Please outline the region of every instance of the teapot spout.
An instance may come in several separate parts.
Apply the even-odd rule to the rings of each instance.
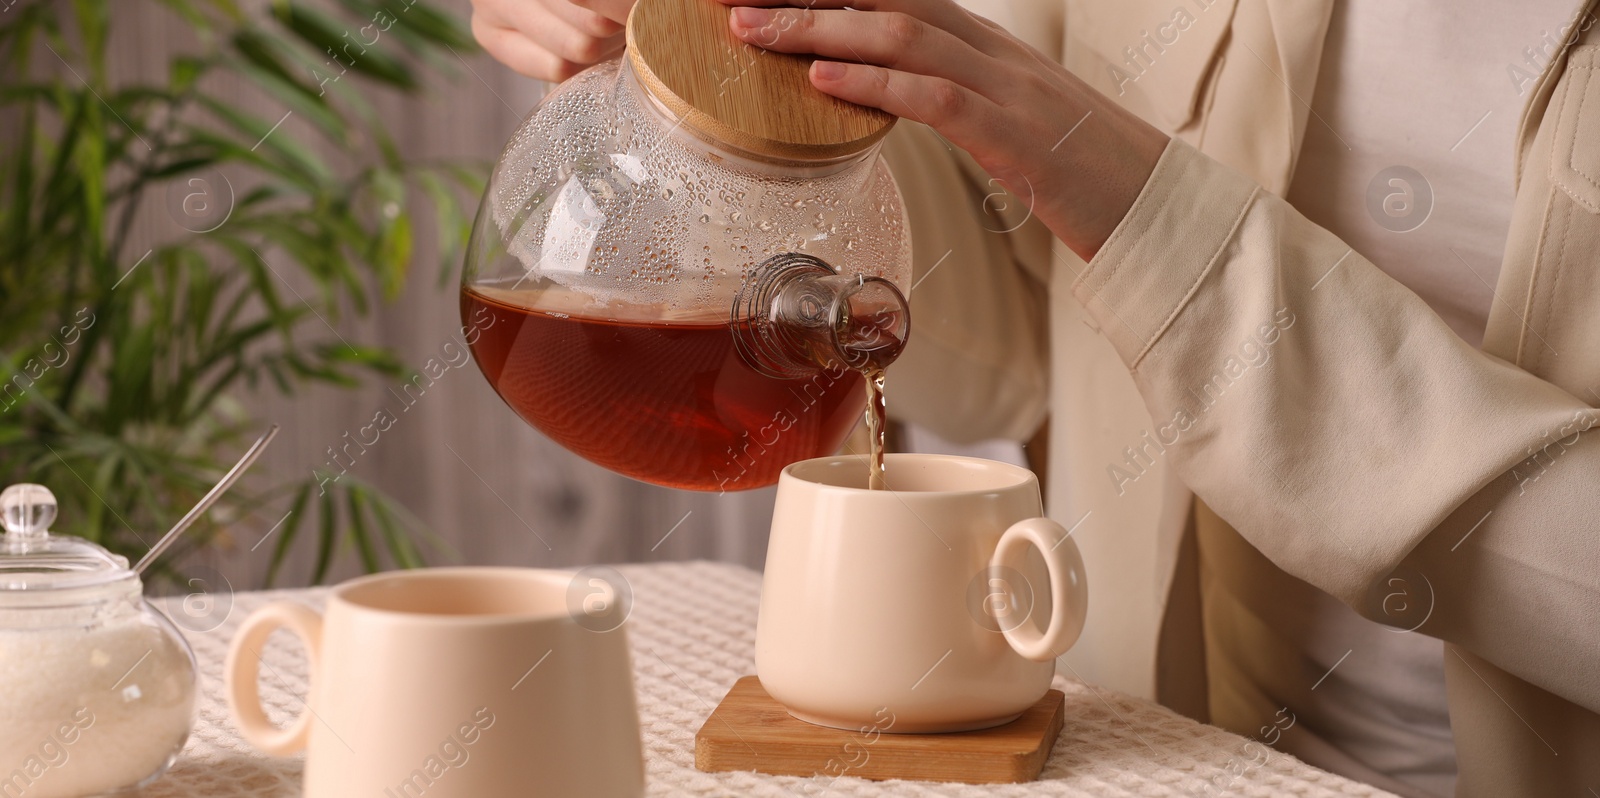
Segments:
[[[902,353],[910,332],[909,304],[894,283],[883,278],[860,275],[846,276],[816,257],[797,253],[784,253],[765,260],[752,273],[735,299],[732,318],[736,346],[746,362],[758,371],[777,378],[798,378],[825,368],[846,368],[867,373],[882,371]]]

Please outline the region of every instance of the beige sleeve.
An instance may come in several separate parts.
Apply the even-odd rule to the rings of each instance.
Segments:
[[[914,271],[911,295],[912,334],[905,352],[889,370],[885,389],[888,409],[895,418],[916,423],[958,443],[997,437],[1026,441],[1042,422],[1048,407],[1046,278],[1051,236],[1021,201],[1002,192],[965,153],[955,149],[926,126],[902,120],[886,141],[884,151],[906,201],[913,241]]]
[[[1402,589],[1420,601],[1430,591],[1432,614],[1419,630],[1461,645],[1501,668],[1596,712],[1600,707],[1600,539],[1595,526],[1600,516],[1600,412],[1554,385],[1464,344],[1421,300],[1335,237],[1250,181],[1175,139],[1165,152],[1139,199],[1072,289],[1130,368],[1156,424],[1156,442],[1191,489],[1279,566],[1331,593],[1374,620],[1386,621],[1384,600]]]

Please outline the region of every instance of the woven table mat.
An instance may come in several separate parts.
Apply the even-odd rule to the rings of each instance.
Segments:
[[[1326,772],[1229,732],[1184,718],[1154,703],[1057,676],[1054,685],[1066,693],[1066,723],[1039,780],[1027,784],[981,786],[900,781],[873,782],[851,777],[777,777],[745,772],[708,774],[694,769],[694,733],[738,677],[754,673],[754,650],[760,574],[740,566],[703,562],[617,566],[633,590],[634,603],[629,625],[650,796],[1118,796],[1389,796],[1388,792]],[[239,737],[228,714],[221,674],[228,644],[241,622],[255,609],[272,600],[297,600],[320,609],[326,589],[237,593],[224,623],[207,633],[186,632],[201,666],[201,694],[196,727],[181,757],[165,777],[138,794],[152,798],[288,797],[298,795],[302,758],[274,759],[260,755]],[[307,683],[306,662],[290,636],[279,632],[263,654],[262,699],[270,718],[283,724],[301,711]],[[175,615],[181,598],[158,600],[157,606]]]

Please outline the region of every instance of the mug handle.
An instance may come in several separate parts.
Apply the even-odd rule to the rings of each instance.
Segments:
[[[1035,661],[1048,661],[1064,653],[1076,642],[1084,626],[1087,607],[1087,588],[1084,566],[1080,551],[1064,527],[1049,518],[1037,517],[1016,522],[1004,532],[990,561],[991,572],[1003,567],[1020,573],[1023,555],[1029,546],[1038,550],[1047,565],[1052,599],[1052,609],[1048,627],[1041,635],[1034,624],[1024,622],[1002,630],[1008,642],[1019,655]]]
[[[308,661],[308,671],[314,678],[319,669],[322,618],[317,612],[302,604],[280,600],[265,606],[251,615],[243,624],[232,640],[225,665],[226,689],[229,706],[236,725],[246,740],[264,753],[274,756],[289,756],[306,748],[312,717],[308,697],[305,710],[287,726],[280,729],[268,719],[261,705],[258,680],[261,662],[261,651],[272,632],[280,628],[288,629],[301,639]]]

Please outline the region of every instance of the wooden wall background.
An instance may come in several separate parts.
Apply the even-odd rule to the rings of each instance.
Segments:
[[[453,554],[430,556],[430,564],[450,563],[561,566],[611,562],[708,558],[762,567],[773,489],[716,496],[658,488],[617,476],[567,453],[515,417],[494,394],[474,365],[452,370],[404,413],[385,381],[373,379],[358,390],[319,389],[288,397],[269,392],[241,398],[262,423],[278,422],[284,429],[251,478],[260,486],[302,476],[329,459],[328,451],[387,407],[399,419],[352,468],[350,473],[387,490],[427,524]],[[541,83],[516,75],[484,55],[460,53],[454,78],[424,71],[426,92],[407,97],[373,90],[368,94],[408,158],[477,160],[487,167],[544,89]],[[434,263],[419,259],[404,295],[363,318],[329,319],[338,336],[356,344],[380,344],[394,348],[415,368],[434,357],[459,328],[455,277],[439,286]],[[117,2],[114,11],[112,63],[116,74],[160,75],[172,50],[193,47],[194,38],[183,21],[152,2]],[[195,563],[219,570],[236,590],[261,587],[272,548],[271,523],[289,509],[284,505],[233,529],[229,539]],[[306,583],[314,556],[309,532],[303,533],[278,583],[289,587]],[[216,86],[265,117],[278,119],[286,108],[242,84]],[[153,241],[182,232],[159,206],[140,214],[140,234]],[[273,135],[289,136],[328,152],[312,129],[291,115]],[[334,581],[360,572],[354,552],[343,551],[330,578]],[[433,232],[425,221],[418,231],[417,252],[430,252]],[[980,451],[1018,461],[1016,446],[994,445]],[[442,0],[444,7],[466,16],[469,0]],[[307,335],[323,336],[328,331],[307,327]]]

